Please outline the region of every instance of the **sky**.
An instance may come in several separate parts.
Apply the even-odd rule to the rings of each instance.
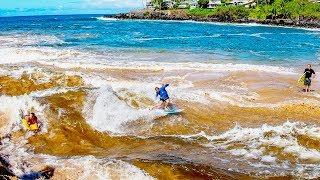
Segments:
[[[144,0],[0,0],[0,16],[17,16],[40,15],[49,15],[72,14],[110,14],[122,12],[126,12],[132,10],[142,8]]]

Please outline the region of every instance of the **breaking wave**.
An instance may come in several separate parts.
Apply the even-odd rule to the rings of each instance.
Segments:
[[[92,109],[92,114],[90,118],[89,116],[87,121],[91,126],[100,131],[107,131],[113,133],[125,133],[125,129],[122,127],[129,122],[137,120],[142,120],[151,121],[154,119],[165,115],[166,114],[162,111],[153,110],[151,111],[147,108],[136,109],[130,106],[125,102],[120,100],[119,98],[110,86],[105,86],[96,91],[91,98],[94,98],[96,100],[89,100],[89,102],[94,102]],[[86,108],[85,111],[89,111]]]
[[[211,136],[207,135],[203,132],[196,135],[191,135],[175,136],[186,139],[200,140],[204,137],[207,141],[202,144],[203,146],[215,149],[220,152],[226,153],[232,156],[240,162],[246,162],[256,171],[260,171],[261,174],[273,174],[277,176],[291,172],[291,175],[302,177],[315,178],[320,176],[320,150],[319,146],[320,142],[320,126],[315,125],[289,121],[285,123],[277,126],[266,125],[266,124],[256,128],[245,128],[238,125],[231,129],[219,135]],[[241,168],[237,169],[241,171]]]

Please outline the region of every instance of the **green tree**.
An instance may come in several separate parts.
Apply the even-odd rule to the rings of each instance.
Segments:
[[[203,8],[207,8],[209,3],[209,0],[198,0],[198,3],[199,7]]]
[[[164,2],[163,0],[152,0],[152,3],[155,8],[161,10],[163,6]]]
[[[276,1],[272,4],[274,9],[273,9],[272,13],[273,11],[273,17],[282,18],[284,18],[285,14],[285,1],[283,0],[274,0]]]
[[[197,8],[187,11],[189,15],[193,16],[204,17],[212,17],[217,18],[222,21],[230,21],[249,18],[254,19],[264,20],[269,19],[290,19],[294,21],[309,20],[315,20],[320,21],[320,3],[314,3],[307,0],[274,0],[273,4],[259,4],[253,8],[247,8],[244,6],[219,6],[213,9]]]

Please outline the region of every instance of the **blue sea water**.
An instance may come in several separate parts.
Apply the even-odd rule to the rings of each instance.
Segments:
[[[133,60],[176,61],[194,61],[201,62],[220,61],[241,63],[266,64],[279,64],[288,65],[305,64],[306,62],[315,63],[320,59],[320,31],[294,28],[272,27],[268,26],[250,25],[224,24],[169,21],[125,20],[105,19],[100,17],[103,15],[68,15],[64,16],[41,16],[19,17],[0,17],[0,37],[28,37],[36,42],[30,43],[18,44],[19,47],[24,46],[41,48],[46,47],[58,49],[66,49],[83,51],[107,56],[113,54],[114,61],[124,54],[135,54],[132,56],[125,56]],[[54,41],[47,40],[48,37],[58,39]],[[6,44],[12,46],[17,46],[17,44]]]

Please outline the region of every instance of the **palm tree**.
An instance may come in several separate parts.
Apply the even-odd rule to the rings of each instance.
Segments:
[[[163,1],[164,0],[152,0],[152,4],[156,7],[160,8],[158,9],[161,10],[162,9]]]

